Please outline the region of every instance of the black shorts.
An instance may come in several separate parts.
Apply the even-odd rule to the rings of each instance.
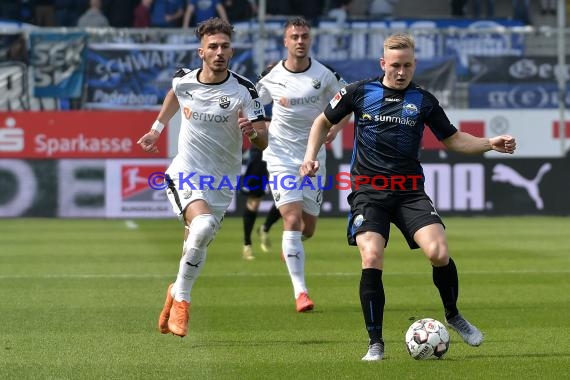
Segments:
[[[262,160],[262,151],[252,146],[249,151],[249,158],[245,172],[242,178],[243,182],[240,187],[240,191],[243,195],[260,198],[265,195],[265,186],[267,183],[268,174],[266,162]]]
[[[382,235],[388,244],[390,229],[390,223],[394,223],[403,234],[410,248],[415,249],[420,248],[412,237],[422,227],[433,224],[440,224],[445,227],[431,200],[423,190],[409,191],[380,191],[360,190],[351,193],[347,198],[351,208],[349,216],[347,231],[347,237],[349,245],[356,245],[356,235],[361,232],[370,231],[376,232]]]

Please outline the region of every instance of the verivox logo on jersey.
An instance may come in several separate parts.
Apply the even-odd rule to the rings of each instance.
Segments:
[[[317,95],[312,95],[314,96],[310,96],[299,98],[294,98],[288,99],[284,97],[280,97],[279,104],[285,107],[300,105],[314,104],[318,104],[321,98]]]
[[[229,115],[222,115],[207,113],[197,112],[193,111],[188,107],[184,107],[183,110],[184,116],[188,119],[211,122],[220,123],[229,123]]]

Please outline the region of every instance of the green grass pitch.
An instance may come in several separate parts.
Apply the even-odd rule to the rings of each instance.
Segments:
[[[315,237],[305,243],[307,283],[316,307],[312,313],[297,314],[286,268],[279,258],[281,224],[272,229],[273,253],[261,253],[254,234],[255,262],[241,260],[241,219],[227,217],[217,238],[209,247],[207,263],[194,289],[189,335],[183,339],[157,332],[156,322],[168,283],[174,279],[180,255],[183,229],[177,220],[98,220],[0,219],[0,379],[432,379],[565,379],[570,367],[570,247],[570,218],[527,217],[511,218],[445,218],[451,253],[458,267],[460,279],[460,311],[485,332],[485,342],[478,348],[466,346],[453,331],[450,349],[443,360],[415,361],[408,356],[404,344],[404,334],[411,321],[423,317],[443,318],[439,297],[432,283],[430,265],[419,251],[410,251],[395,227],[386,254],[384,280],[387,301],[384,322],[386,357],[382,362],[368,363],[360,361],[368,346],[359,303],[360,258],[355,248],[346,245],[344,219],[320,219]]]

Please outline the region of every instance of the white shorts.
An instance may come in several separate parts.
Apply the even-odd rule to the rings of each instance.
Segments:
[[[268,163],[269,179],[268,185],[272,193],[277,209],[282,205],[294,202],[302,202],[303,211],[314,216],[318,216],[323,199],[323,187],[325,189],[326,169],[320,166],[318,176],[312,178],[300,176],[298,168],[271,167]]]
[[[184,211],[189,204],[197,200],[202,200],[206,202],[211,212],[220,224],[234,196],[233,191],[227,189],[219,190],[215,190],[206,188],[202,189],[198,184],[194,184],[193,188],[186,184],[180,189],[177,176],[171,176],[166,191],[167,196],[172,206],[174,213],[182,220]]]

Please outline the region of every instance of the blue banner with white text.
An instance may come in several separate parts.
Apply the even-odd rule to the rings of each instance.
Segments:
[[[39,97],[70,98],[81,98],[83,87],[87,45],[87,34],[82,32],[68,33],[55,33],[31,32],[30,37],[31,64],[33,68],[33,76],[34,96]]]
[[[174,45],[142,44],[90,44],[88,54],[87,74],[88,86],[85,107],[93,109],[153,109],[159,107],[170,88],[173,76],[177,69],[184,67],[192,69],[202,66],[202,62],[196,52],[198,44]],[[229,68],[248,78],[255,78],[253,59],[250,46],[246,47],[234,46],[234,54]]]

